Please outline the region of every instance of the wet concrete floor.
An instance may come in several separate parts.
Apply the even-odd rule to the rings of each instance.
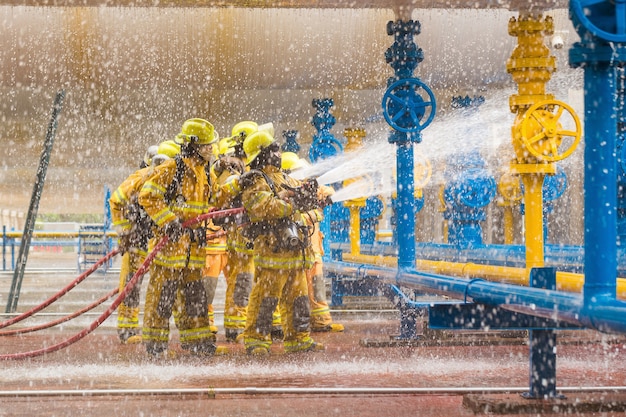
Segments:
[[[358,310],[358,300],[347,299],[345,307],[333,309],[334,319],[346,325],[346,332],[314,334],[315,339],[328,347],[324,353],[283,354],[281,342],[276,342],[269,358],[248,357],[241,345],[226,344],[221,326],[217,342],[229,347],[229,354],[217,357],[193,357],[180,349],[176,330],[172,326],[171,357],[159,360],[149,359],[141,345],[121,345],[116,336],[114,315],[90,334],[65,349],[28,359],[0,361],[0,416],[274,416],[466,416],[480,414],[542,415],[615,416],[625,414],[616,405],[626,403],[609,387],[626,386],[625,338],[590,332],[565,332],[558,334],[557,389],[563,389],[569,404],[587,402],[606,406],[593,408],[558,408],[555,401],[525,400],[520,395],[529,385],[528,345],[525,337],[502,338],[467,333],[408,343],[394,338],[399,332],[398,313],[382,308],[372,308],[372,300],[366,301],[368,310]],[[0,356],[36,350],[63,342],[90,324],[104,308],[73,323],[22,335],[0,337]],[[30,297],[45,300],[50,292],[69,283],[76,274],[55,272],[42,275],[27,274],[24,281],[23,310],[28,305]],[[116,284],[115,273],[95,275],[83,284],[93,289],[82,293],[86,303],[104,294]],[[8,276],[0,275],[1,302],[6,300]],[[78,309],[78,299],[64,307],[67,313]],[[494,407],[503,404],[536,405],[532,407]],[[46,309],[36,320],[51,320],[57,317],[45,317]],[[29,326],[27,319],[16,326]]]

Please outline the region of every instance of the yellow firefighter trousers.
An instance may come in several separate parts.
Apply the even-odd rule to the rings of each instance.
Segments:
[[[140,334],[139,316],[140,298],[140,294],[143,277],[138,280],[135,286],[127,295],[118,308],[117,326],[119,337],[124,341],[131,336]],[[120,293],[145,260],[145,255],[130,252],[126,252],[122,257],[120,271]]]
[[[323,272],[323,263],[320,261],[316,261],[313,267],[307,271],[307,278],[308,292],[311,309],[311,325],[312,329],[323,329],[332,324],[332,319],[326,297],[326,290]]]
[[[208,314],[211,326],[215,325],[213,303],[215,294],[215,290],[220,273],[224,273],[227,282],[228,280],[228,273],[227,269],[228,257],[228,253],[207,253],[206,265],[202,272],[203,279],[216,281],[208,285],[212,290],[214,294],[209,294],[208,307]]]
[[[310,310],[306,277],[306,272],[302,269],[296,269],[280,270],[255,267],[255,282],[251,292],[246,327],[244,331],[244,344],[248,350],[259,346],[269,349],[272,342],[271,335],[272,317],[278,303],[280,310],[284,335],[284,345],[285,351],[291,351],[306,350],[313,344],[313,340],[310,336]]]
[[[168,268],[153,263],[150,272],[150,279],[146,294],[142,339],[149,353],[160,353],[167,349],[170,334],[169,327],[169,322],[177,295],[180,291],[181,301],[178,305],[179,310],[177,323],[182,348],[196,352],[205,352],[212,353],[215,348],[215,336],[210,330],[207,297],[202,280],[202,270],[198,268]]]
[[[226,281],[226,288],[224,314],[224,328],[240,332],[245,328],[250,292],[254,275],[254,262],[252,254],[246,254],[230,250],[228,257],[228,261],[225,273]]]

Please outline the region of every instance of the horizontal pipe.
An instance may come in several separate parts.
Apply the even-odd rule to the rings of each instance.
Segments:
[[[0,398],[56,397],[121,396],[147,396],[170,395],[206,395],[210,396],[221,395],[282,395],[286,394],[333,395],[352,395],[359,394],[382,395],[461,395],[475,393],[519,393],[528,391],[528,387],[414,387],[277,387],[244,387],[240,388],[175,388],[153,389],[101,389],[35,390],[8,390],[0,391]],[[559,387],[558,392],[582,393],[587,392],[619,392],[626,391],[626,386],[578,386],[574,387]]]
[[[426,292],[444,295],[467,302],[473,302],[496,305],[508,310],[543,318],[561,321],[607,333],[626,333],[626,303],[614,299],[598,298],[584,306],[581,294],[570,293],[491,282],[481,279],[464,279],[405,269],[398,270],[374,265],[352,264],[334,261],[325,262],[326,272],[342,275],[351,275],[356,277],[377,279],[384,283],[413,288]]]
[[[528,285],[528,277],[525,268],[488,265],[472,263],[458,263],[446,261],[416,260],[416,269],[421,271],[466,278],[482,278],[486,280],[518,285]],[[584,282],[584,275],[570,272],[557,271],[556,275],[557,285],[556,290],[561,291],[581,293]],[[343,253],[342,257],[344,261],[354,263],[363,263],[396,268],[397,264],[396,258],[391,256],[355,255]],[[617,278],[617,298],[626,300],[626,279]]]

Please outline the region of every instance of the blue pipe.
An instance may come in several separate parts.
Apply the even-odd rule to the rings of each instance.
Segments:
[[[480,279],[467,280],[408,269],[394,269],[371,265],[361,265],[331,261],[324,264],[326,272],[330,274],[375,279],[382,283],[417,289],[425,292],[445,295],[467,302],[474,302],[495,305],[507,310],[544,318],[561,321],[607,333],[626,333],[626,302],[606,297],[597,297],[590,303],[585,302],[580,294],[571,293],[492,282]]]
[[[616,119],[606,115],[614,115],[616,110],[615,79],[614,68],[606,64],[586,65],[584,74],[585,86],[585,104],[584,199],[585,208],[584,225],[585,255],[585,274],[584,295],[585,303],[591,304],[598,297],[616,298],[617,259],[617,177],[615,152],[616,148],[617,126]]]
[[[398,259],[398,264],[399,268],[412,268],[415,264],[415,214],[413,209],[415,205],[414,198],[414,156],[413,143],[409,141],[397,143],[397,169],[398,175],[396,208],[397,212]]]

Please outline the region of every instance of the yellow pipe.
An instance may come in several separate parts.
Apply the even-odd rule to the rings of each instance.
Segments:
[[[510,245],[513,244],[514,232],[513,211],[511,206],[505,206],[503,209],[504,236],[504,244]]]
[[[528,276],[525,268],[520,268],[467,263],[457,263],[445,261],[416,260],[416,269],[420,271],[464,278],[481,278],[491,281],[528,286]],[[570,292],[581,292],[583,287],[584,275],[570,272],[557,271],[556,276],[557,285],[556,290]],[[343,261],[357,263],[369,264],[394,268],[397,267],[397,257],[383,256],[343,254]],[[626,300],[626,278],[617,278],[617,298]]]
[[[349,236],[350,242],[351,254],[356,255],[360,254],[360,205],[348,205],[349,210],[350,214],[350,223]]]
[[[544,174],[527,174],[522,176],[522,180],[525,188],[524,198],[525,202],[525,214],[524,218],[525,230],[526,258],[526,267],[528,271],[532,268],[544,266],[544,247],[543,224],[543,200],[542,189],[544,178]]]

